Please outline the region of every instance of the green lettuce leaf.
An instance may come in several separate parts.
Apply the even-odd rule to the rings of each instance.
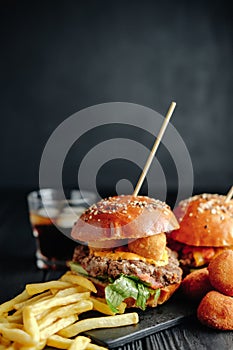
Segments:
[[[147,309],[146,308],[146,302],[147,300],[150,296],[150,292],[148,288],[144,285],[140,283],[137,284],[138,291],[138,295],[136,301],[136,306],[140,307],[143,310]]]
[[[131,297],[136,301],[136,306],[140,307],[142,310],[146,310],[146,303],[150,295],[154,295],[154,299],[157,300],[160,294],[160,289],[153,290],[153,289],[147,287],[144,283],[138,282],[133,278],[123,275],[122,275],[112,283],[109,284],[105,289],[105,295],[106,301],[109,306],[114,313],[118,312],[117,308],[121,303],[125,299]]]
[[[112,283],[108,285],[105,289],[105,296],[107,303],[113,312],[118,312],[117,308],[121,303],[124,299],[131,297],[137,300],[138,294],[138,289],[136,284],[133,280],[128,278],[123,275],[122,275]]]
[[[154,295],[154,299],[155,301],[158,300],[159,296],[160,296],[161,292],[160,288],[156,289],[157,290],[150,289],[150,294],[153,295]]]

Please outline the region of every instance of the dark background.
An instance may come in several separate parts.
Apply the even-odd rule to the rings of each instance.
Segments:
[[[172,122],[179,132],[186,144],[192,159],[195,178],[195,191],[217,191],[225,193],[232,184],[233,177],[232,156],[232,135],[233,127],[232,104],[232,88],[233,84],[232,67],[232,13],[229,1],[102,1],[9,1],[2,1],[0,6],[1,50],[0,60],[1,74],[0,86],[1,106],[0,146],[0,189],[20,189],[27,191],[38,187],[39,162],[46,142],[51,134],[60,123],[75,112],[95,104],[118,101],[137,103],[152,108],[164,115],[172,99],[177,102],[177,108]],[[117,167],[108,165],[100,171],[106,189],[111,187],[112,175],[116,173]],[[67,171],[67,185],[77,185],[72,174],[75,159],[71,159]],[[169,179],[169,169],[166,169],[170,191],[175,191],[176,187]],[[88,141],[82,146],[86,149]]]

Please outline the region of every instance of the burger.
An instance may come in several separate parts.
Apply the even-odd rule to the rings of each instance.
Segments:
[[[168,237],[168,246],[178,252],[181,266],[187,273],[190,268],[200,268],[206,266],[219,253],[226,249],[233,249],[233,200],[226,201],[226,196],[215,194],[200,194],[180,202],[178,206],[174,211],[180,225],[180,228],[173,230]]]
[[[104,199],[93,205],[82,214],[72,229],[71,236],[80,243],[74,251],[73,261],[70,266],[72,270],[91,279],[97,288],[97,296],[105,297],[107,303],[113,312],[118,312],[119,305],[124,301],[128,307],[136,307],[144,310],[147,306],[154,307],[167,301],[181,283],[182,273],[176,254],[166,247],[166,232],[177,229],[179,225],[169,206],[163,202],[144,196],[138,196],[122,195]]]

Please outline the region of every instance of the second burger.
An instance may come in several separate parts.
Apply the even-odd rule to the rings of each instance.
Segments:
[[[218,254],[227,249],[233,250],[233,200],[226,201],[226,196],[215,194],[204,194],[196,195],[188,199],[181,201],[178,206],[174,211],[180,224],[180,228],[173,231],[168,237],[168,242],[170,247],[178,252],[181,265],[184,270],[187,274],[190,269],[208,266],[209,262]]]

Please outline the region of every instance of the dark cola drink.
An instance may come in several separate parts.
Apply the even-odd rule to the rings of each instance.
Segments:
[[[36,238],[37,252],[36,250],[37,268],[52,268],[54,269],[65,268],[67,261],[71,260],[74,250],[78,243],[69,238],[73,224],[81,214],[85,208],[81,207],[73,213],[68,213],[65,211],[60,212],[56,209],[52,208],[48,211],[41,209],[36,212],[30,212],[30,220],[32,225],[34,237]]]
[[[43,189],[41,190],[32,192],[27,196],[28,201],[30,220],[34,236],[36,240],[36,264],[38,268],[45,269],[47,268],[58,269],[66,267],[68,261],[72,259],[74,249],[78,243],[71,239],[70,236],[72,228],[75,222],[87,207],[94,203],[96,199],[96,195],[88,191],[70,190],[66,191],[65,197],[63,191],[54,189]]]

